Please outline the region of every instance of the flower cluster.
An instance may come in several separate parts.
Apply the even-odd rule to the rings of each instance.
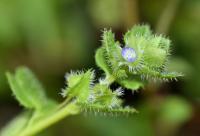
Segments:
[[[109,30],[104,29],[103,33],[102,46],[97,50],[96,55],[96,60],[97,64],[106,74],[106,78],[109,79],[112,77],[113,81],[116,81],[120,83],[125,80],[129,80],[129,81],[133,79],[138,81],[142,83],[144,79],[151,80],[155,80],[166,81],[175,79],[182,74],[175,72],[167,72],[167,65],[169,61],[171,41],[162,35],[153,35],[148,25],[136,25],[124,35],[124,47],[117,41],[115,41],[114,34]]]

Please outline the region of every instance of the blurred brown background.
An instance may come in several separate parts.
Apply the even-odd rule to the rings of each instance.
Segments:
[[[116,117],[112,118],[108,117],[82,116],[84,115],[70,117],[56,124],[38,135],[45,136],[55,136],[59,135],[66,136],[141,136],[200,136],[200,60],[200,0],[15,0],[0,0],[0,127],[4,126],[13,117],[23,110],[12,96],[4,74],[8,70],[13,70],[18,66],[25,65],[31,68],[35,72],[46,88],[49,96],[62,102],[62,97],[58,94],[60,90],[64,85],[64,73],[72,69],[85,69],[93,67],[100,73],[102,72],[95,66],[94,54],[96,49],[101,45],[101,30],[104,28],[112,28],[116,34],[116,38],[121,41],[124,33],[135,24],[148,23],[154,31],[158,33],[167,35],[172,41],[172,51],[173,55],[171,60],[170,69],[184,73],[185,77],[177,82],[173,82],[160,85],[149,84],[145,89],[134,94],[127,92],[125,98],[126,103],[135,107],[141,112],[129,118],[123,117]]]

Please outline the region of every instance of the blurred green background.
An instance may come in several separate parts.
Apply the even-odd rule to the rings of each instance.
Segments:
[[[85,116],[81,115],[67,118],[44,131],[39,136],[46,136],[114,136],[200,136],[200,60],[200,0],[0,0],[0,128],[6,124],[13,117],[23,110],[14,98],[8,85],[5,76],[5,72],[13,70],[18,66],[25,65],[31,68],[37,75],[48,91],[49,96],[61,102],[63,98],[58,94],[60,90],[64,85],[64,73],[73,69],[85,69],[93,67],[100,73],[102,72],[95,65],[94,55],[96,50],[101,44],[101,33],[103,28],[112,28],[116,35],[117,40],[122,41],[122,37],[125,32],[135,24],[148,23],[154,31],[160,34],[164,34],[172,40],[172,55],[171,63],[169,68],[184,73],[185,77],[176,82],[167,83],[159,85],[149,84],[145,89],[133,94],[128,92],[125,97],[126,104],[136,107],[141,113],[128,117],[107,117],[101,116],[97,117],[90,115]]]

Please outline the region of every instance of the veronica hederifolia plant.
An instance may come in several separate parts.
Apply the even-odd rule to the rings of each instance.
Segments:
[[[25,111],[10,122],[1,132],[1,136],[27,136],[34,135],[42,130],[67,116],[82,113],[91,113],[115,116],[113,115],[126,115],[138,112],[133,108],[123,106],[123,100],[119,98],[124,94],[124,89],[138,90],[139,88],[144,86],[146,82],[150,80],[161,81],[166,81],[175,79],[182,75],[175,72],[168,72],[167,69],[168,59],[170,55],[170,40],[160,35],[153,35],[148,25],[135,26],[134,27],[124,35],[124,43],[123,45],[114,39],[114,34],[109,30],[103,30],[102,45],[96,52],[95,58],[97,65],[106,73],[96,81],[95,79],[95,72],[91,69],[84,71],[71,72],[66,75],[66,86],[60,93],[65,99],[65,101],[59,104],[46,96],[45,91],[41,84],[30,70],[24,67],[21,67],[17,69],[15,74],[7,73],[8,80],[14,95],[21,105],[25,107]],[[110,85],[114,82],[118,83],[122,86],[114,90],[110,89]]]

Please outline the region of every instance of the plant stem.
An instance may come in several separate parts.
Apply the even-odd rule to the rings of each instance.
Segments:
[[[106,77],[106,82],[109,86],[110,85],[116,80],[114,76],[113,75],[109,75],[111,76]]]
[[[41,131],[51,125],[66,117],[70,115],[74,115],[79,113],[79,108],[74,104],[68,104],[67,106],[63,108],[58,111],[56,112],[58,113],[53,113],[53,114],[48,116],[46,119],[42,120],[41,121],[37,123],[38,124],[30,128],[25,129],[20,135],[21,136],[31,136]]]

